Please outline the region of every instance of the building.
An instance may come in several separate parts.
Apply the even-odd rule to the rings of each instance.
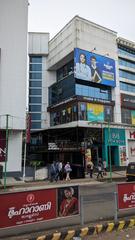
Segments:
[[[121,120],[123,124],[135,125],[135,43],[125,39],[121,38],[117,38],[118,51],[119,71],[120,88],[121,100]],[[130,161],[134,161],[135,157],[135,129],[130,128],[126,130],[126,154],[129,160]]]
[[[96,166],[100,158],[105,159],[108,166],[125,166],[128,146],[128,132],[134,132],[133,122],[128,122],[123,119],[123,109],[121,99],[122,94],[121,65],[121,59],[118,50],[120,46],[119,40],[116,32],[77,16],[75,16],[54,38],[49,41],[49,47],[46,65],[47,73],[46,73],[49,90],[48,108],[47,109],[50,116],[50,126],[46,125],[45,130],[33,133],[33,139],[42,140],[36,149],[35,154],[39,156],[42,160],[46,159],[46,164],[58,159],[64,162],[68,161],[72,164],[73,170],[72,174],[76,177],[84,176],[84,172],[86,169],[87,163],[91,158]],[[129,69],[133,73],[134,70]],[[134,61],[132,58],[132,65]]]
[[[28,0],[15,0],[13,1],[5,0],[0,2],[0,129],[0,164],[6,168],[2,171],[10,173],[16,172],[20,172],[22,167],[22,139],[23,131],[25,128],[26,103],[26,99],[27,67],[27,32],[28,4]],[[7,162],[5,162],[5,149],[7,145]],[[6,141],[6,135],[7,137],[7,144]]]

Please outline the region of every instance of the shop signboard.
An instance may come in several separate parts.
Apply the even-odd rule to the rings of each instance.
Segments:
[[[123,184],[119,184],[117,185],[118,197],[118,208],[119,210],[123,210],[128,209],[135,208],[135,183],[121,183]]]
[[[89,81],[95,83],[106,85],[114,87],[116,86],[116,79],[115,66],[115,62],[113,59],[103,56],[84,50],[77,48],[75,48],[74,51],[74,66],[75,64],[74,73],[74,77],[78,79]]]
[[[125,138],[125,130],[123,129],[109,128],[111,127],[107,126],[109,127],[104,129],[105,135],[105,141],[107,146],[110,140],[110,145],[113,146],[124,146],[126,145]]]

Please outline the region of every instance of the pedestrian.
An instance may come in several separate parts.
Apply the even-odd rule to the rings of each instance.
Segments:
[[[87,167],[87,171],[90,175],[90,178],[94,177],[93,176],[94,165],[92,161],[89,161]]]
[[[63,180],[63,164],[60,160],[58,163],[58,178],[59,180]]]
[[[98,179],[100,175],[101,178],[103,178],[102,171],[102,162],[100,160],[97,167],[98,169],[97,179]]]
[[[66,181],[70,180],[70,174],[72,170],[69,162],[67,162],[64,168],[64,169],[66,173]]]
[[[105,175],[107,175],[107,171],[106,162],[107,161],[103,160],[103,175],[107,176]]]
[[[56,182],[58,179],[57,177],[58,175],[56,162],[54,160],[52,164],[51,163],[50,172],[50,180],[52,183],[55,179]]]

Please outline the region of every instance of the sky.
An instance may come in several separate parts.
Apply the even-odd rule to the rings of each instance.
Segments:
[[[117,32],[119,37],[125,38],[131,41],[135,41],[135,0],[29,0],[30,5],[29,6],[28,28],[29,32],[50,32],[50,39],[60,31],[75,15],[79,15],[81,17],[98,24],[108,28]]]

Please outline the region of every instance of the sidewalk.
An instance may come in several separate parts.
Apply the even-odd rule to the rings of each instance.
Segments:
[[[93,178],[90,178],[87,174],[85,178],[77,179],[72,179],[69,181],[62,180],[60,181],[55,182],[51,182],[48,180],[37,180],[33,181],[33,180],[26,177],[25,180],[26,181],[20,180],[16,180],[15,178],[11,177],[7,177],[6,180],[6,186],[8,189],[12,188],[26,188],[33,187],[31,188],[38,187],[47,187],[47,188],[56,186],[67,185],[73,185],[73,184],[81,186],[84,185],[102,184],[103,182],[114,181],[123,181],[123,183],[126,179],[126,175],[125,171],[114,171],[116,172],[112,172],[112,177],[111,177],[109,172],[108,171],[107,176],[104,176],[103,179],[99,178],[98,180],[97,177],[97,173],[95,173],[93,174]],[[0,182],[0,186],[1,190],[4,189],[4,179],[1,179]]]

